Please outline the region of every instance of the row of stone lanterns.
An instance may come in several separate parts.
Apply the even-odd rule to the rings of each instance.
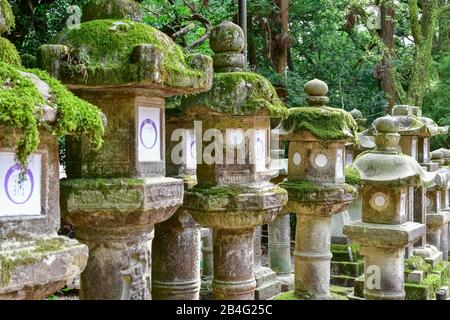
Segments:
[[[168,36],[140,22],[140,7],[132,0],[115,1],[122,10],[112,11],[111,1],[99,0],[87,3],[83,13],[84,21],[78,29],[66,30],[55,38],[56,43],[39,48],[40,66],[59,79],[76,95],[98,106],[108,120],[102,149],[94,149],[87,137],[66,139],[68,179],[61,181],[62,195],[58,200],[56,140],[42,133],[44,143],[35,154],[43,154],[41,197],[45,213],[38,219],[2,219],[11,213],[0,211],[0,236],[7,238],[16,231],[34,233],[35,238],[26,240],[27,246],[44,246],[38,238],[55,237],[60,199],[64,218],[75,226],[77,239],[89,246],[89,259],[81,278],[80,299],[199,299],[201,287],[200,260],[206,277],[212,280],[212,294],[215,299],[264,299],[274,296],[283,285],[286,291],[293,286],[295,297],[301,299],[330,299],[331,215],[344,212],[357,198],[357,188],[346,184],[345,167],[364,149],[376,148],[357,157],[353,164],[361,180],[362,220],[344,226],[345,235],[361,244],[361,252],[365,257],[365,299],[404,299],[404,251],[424,256],[434,263],[443,259],[432,255],[426,243],[448,252],[448,173],[442,170],[436,179],[438,166],[448,154],[442,151],[430,156],[430,136],[446,131],[420,115],[420,109],[397,105],[392,116],[375,120],[373,140],[360,134],[365,120],[357,109],[350,113],[328,106],[328,86],[317,78],[304,85],[309,107],[286,110],[268,80],[256,74],[244,72],[245,59],[242,53],[245,40],[242,30],[232,22],[224,22],[212,29],[210,39],[214,59],[199,55],[186,57]],[[86,264],[87,248],[77,242],[58,238],[64,245],[55,249],[51,258],[64,264],[68,271],[61,276],[45,268],[51,279],[29,294],[21,291],[26,281],[10,273],[7,286],[0,286],[0,297],[43,297],[82,270]],[[4,256],[21,254],[23,243],[17,239],[6,247],[0,246],[2,276],[11,269],[11,259],[4,263]],[[261,226],[268,223],[270,268],[262,267],[259,253]],[[271,145],[272,133],[289,143],[288,161],[270,161],[272,153],[281,153]],[[294,261],[295,276],[292,284],[288,211],[297,215]],[[165,111],[165,97],[196,94],[182,98],[179,107]],[[32,79],[42,95],[46,97],[45,86],[33,76],[23,75]],[[283,118],[278,128],[271,132],[271,117]],[[0,141],[0,154],[11,151],[8,142]],[[51,229],[45,229],[38,221],[47,221]],[[424,167],[436,173],[426,173],[416,160]],[[412,243],[422,239],[415,251]],[[411,157],[400,154],[399,147]],[[64,248],[65,256],[57,255]],[[79,262],[74,269],[74,258]]]

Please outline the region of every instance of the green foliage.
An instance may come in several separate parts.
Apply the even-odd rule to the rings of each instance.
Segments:
[[[144,23],[151,25],[168,34],[171,35],[190,24],[194,24],[194,28],[186,34],[175,39],[176,42],[183,47],[186,47],[202,36],[205,32],[205,27],[197,22],[191,20],[192,13],[183,0],[145,0],[142,2],[144,15],[143,20]],[[225,20],[233,20],[234,16],[237,11],[236,1],[232,0],[212,0],[208,1],[208,7],[200,4],[204,1],[196,0],[191,3],[195,3],[199,14],[203,15],[210,21],[213,26]],[[212,55],[212,51],[209,47],[209,41],[205,41],[203,44],[195,48],[195,51],[203,54]]]
[[[14,35],[9,38],[16,46],[21,54],[28,54],[35,55],[37,48],[44,44],[49,43],[50,39],[67,26],[67,19],[73,14],[67,10],[70,5],[77,5],[82,7],[90,0],[76,0],[32,1],[28,2],[17,0],[10,0],[16,20],[16,25],[14,31]],[[29,6],[24,3],[30,3]]]
[[[427,95],[425,99],[423,111],[425,115],[435,120],[441,126],[445,126],[450,125],[450,53],[443,59],[439,69],[439,78],[433,83],[432,88]],[[448,135],[433,137],[432,142],[432,149],[437,149],[442,147],[450,150],[450,132]]]
[[[26,165],[28,157],[37,147],[39,143],[39,135],[38,131],[40,124],[36,116],[36,107],[43,105],[44,101],[41,95],[33,82],[21,74],[19,70],[7,64],[0,62],[0,107],[0,123],[4,125],[16,128],[21,131],[17,149],[17,159],[22,165]],[[44,102],[58,110],[58,118],[55,125],[51,127],[46,126],[41,128],[48,129],[56,135],[61,136],[68,134],[89,134],[96,147],[100,147],[102,142],[102,136],[104,131],[99,111],[96,107],[76,97],[68,91],[64,86],[44,72],[39,70],[28,70],[24,69],[24,71],[37,75],[40,79],[48,84],[50,88],[51,100]]]
[[[359,173],[353,165],[352,165],[345,167],[345,177],[346,183],[350,184],[351,185],[360,185],[361,181],[361,178]]]
[[[17,51],[14,45],[6,39],[0,37],[0,62],[3,62],[17,67],[21,65],[21,60]]]

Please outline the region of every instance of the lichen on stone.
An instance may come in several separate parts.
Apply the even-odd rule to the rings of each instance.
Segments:
[[[113,1],[109,0],[90,0],[83,8],[83,13],[82,17],[83,21],[87,21],[97,19],[104,19],[108,18],[110,19],[114,18],[123,19],[127,19],[137,21],[141,20],[142,16],[141,6],[138,2],[130,0],[117,0]]]
[[[187,61],[181,48],[173,42],[169,36],[150,26],[128,20],[94,20],[82,23],[79,29],[67,29],[60,33],[52,40],[52,44],[61,44],[69,47],[69,53],[62,58],[61,71],[64,81],[70,83],[81,83],[93,85],[120,84],[134,82],[155,80],[147,77],[148,73],[153,77],[157,78],[159,83],[169,86],[180,87],[188,86],[192,83],[206,84],[207,80],[205,73],[190,66]],[[149,54],[142,54],[135,48],[140,45],[155,48],[151,58]]]
[[[35,245],[25,249],[21,249],[11,252],[0,251],[0,288],[9,285],[11,278],[11,274],[17,267],[29,265],[33,264],[46,258],[48,253],[56,252],[68,247],[71,244],[66,239],[59,237],[54,237],[56,238],[40,239],[35,240]],[[35,239],[26,239],[29,241],[33,241]]]
[[[225,72],[223,73],[215,73],[213,81],[213,87],[208,92],[186,97],[182,102],[181,108],[198,107],[205,107],[214,112],[223,113],[234,115],[248,115],[254,113],[264,112],[273,117],[281,117],[287,115],[287,109],[279,98],[275,89],[269,81],[259,74],[247,72]]]
[[[8,40],[0,37],[0,62],[2,62],[18,67],[21,65],[21,60],[19,55],[14,45]]]
[[[69,134],[88,134],[95,147],[100,147],[102,143],[102,138],[104,131],[100,113],[98,108],[78,98],[71,93],[60,83],[41,70],[35,70],[19,69],[0,61],[0,124],[21,130],[17,148],[17,160],[25,167],[29,156],[39,145],[39,129],[46,129],[58,136],[63,136]],[[44,104],[57,109],[57,122],[50,124],[39,122],[39,112]],[[38,89],[31,79],[24,76],[23,72],[33,74],[49,85],[51,97],[46,102]]]
[[[289,131],[295,133],[303,131],[307,131],[322,140],[334,140],[347,139],[351,138],[356,139],[357,136],[358,126],[356,122],[351,115],[347,111],[340,109],[322,106],[323,107],[298,107],[289,109],[289,112],[281,124],[284,131]]]

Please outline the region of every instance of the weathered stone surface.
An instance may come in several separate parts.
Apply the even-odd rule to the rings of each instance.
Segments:
[[[255,300],[266,300],[272,298],[280,292],[281,288],[281,282],[277,280],[277,275],[271,268],[262,266],[262,257],[261,238],[262,228],[261,226],[257,226],[254,231],[254,268],[255,278],[257,286],[255,290]]]
[[[255,300],[256,281],[254,277],[253,238],[253,228],[230,229],[222,229],[216,228],[214,238],[214,279],[212,285],[214,298],[220,300],[224,299],[231,300]]]
[[[374,126],[377,131],[375,135],[376,149],[360,156],[353,165],[360,175],[362,188],[361,193],[363,204],[362,221],[356,221],[344,226],[343,232],[352,240],[361,245],[361,253],[364,257],[364,298],[371,300],[401,300],[405,298],[404,283],[404,262],[405,248],[410,246],[425,234],[425,225],[409,221],[412,210],[411,198],[415,187],[428,183],[435,177],[426,173],[412,157],[403,156],[399,154],[398,150],[400,122],[394,117],[387,116],[378,119],[374,122]],[[355,295],[357,295],[357,287],[361,290],[360,281],[355,281]],[[379,280],[378,285],[373,285],[373,277]]]
[[[18,214],[11,216],[7,208],[12,206],[5,199],[0,210],[0,299],[42,299],[63,287],[66,283],[80,274],[85,268],[88,256],[87,247],[74,240],[57,236],[60,223],[59,188],[59,167],[58,146],[56,138],[50,133],[46,131],[40,131],[40,145],[32,155],[41,157],[41,167],[31,173],[40,175],[41,179],[39,183],[35,181],[31,182],[30,196],[35,192],[40,192],[40,215],[22,215]],[[13,137],[18,131],[9,127],[0,127],[0,135],[6,138],[0,139],[0,155],[14,155],[15,141],[6,137]],[[41,189],[33,189],[39,185]]]
[[[146,300],[151,299],[151,247],[154,234],[154,225],[150,225],[112,228],[103,229],[99,228],[87,228],[76,226],[76,238],[88,245],[90,254],[86,270],[82,273],[80,283],[80,299],[85,300]]]
[[[239,27],[231,23],[223,23],[213,30],[210,40],[212,48],[218,56],[221,67],[216,70],[215,84],[210,93],[198,95],[192,99],[183,99],[180,110],[185,118],[203,121],[197,137],[203,137],[204,133],[214,131],[218,135],[214,158],[202,161],[197,166],[198,185],[186,192],[184,207],[191,213],[194,220],[204,227],[213,228],[214,276],[212,291],[215,299],[255,299],[255,292],[253,231],[255,226],[270,223],[288,200],[286,191],[269,183],[270,177],[269,165],[270,161],[270,115],[285,109],[272,86],[262,77],[256,74],[240,72],[222,72],[239,70],[239,54],[244,44],[243,32]],[[197,140],[197,155],[208,147],[209,142],[203,140],[201,145]],[[227,149],[231,149],[232,155],[226,153]]]
[[[112,1],[92,0],[86,8],[87,20],[77,29],[64,30],[54,39],[57,44],[40,47],[40,65],[63,80],[77,94],[99,106],[108,119],[104,148],[97,150],[85,141],[67,140],[67,173],[69,179],[63,182],[64,191],[62,198],[65,218],[75,225],[76,236],[90,247],[91,254],[86,271],[81,275],[80,299],[99,299],[144,300],[151,299],[152,289],[152,244],[155,224],[167,221],[183,203],[184,183],[181,179],[165,177],[165,97],[207,91],[212,85],[212,60],[207,57],[196,55],[186,57],[180,48],[168,36],[149,26],[122,18],[139,19],[140,13],[139,5],[133,1],[117,0]],[[193,268],[199,261],[199,230],[191,224],[192,220],[181,211],[177,216],[159,229],[156,234],[164,242],[156,242],[157,252],[156,289],[155,298],[166,297],[157,290],[162,288],[171,293],[173,298],[179,298],[181,291],[190,289],[195,299],[199,286],[197,268]],[[181,274],[180,281],[171,287],[172,267],[176,263],[172,254],[177,253],[185,259],[191,253],[195,253],[184,266],[186,272]],[[194,245],[191,251],[177,244],[188,240]],[[118,19],[94,20],[104,16]],[[165,260],[159,258],[169,252]],[[164,274],[164,268],[171,269]]]
[[[83,7],[82,18],[83,22],[92,20],[101,19],[122,19],[138,21],[142,21],[142,11],[139,3],[135,1],[131,0],[118,0],[114,1],[106,0],[91,0]]]
[[[278,127],[278,132],[284,140],[289,141],[289,156],[288,181],[279,184],[288,191],[288,202],[286,206],[287,211],[296,213],[297,217],[294,259],[295,279],[295,296],[307,299],[330,299],[330,261],[332,256],[330,252],[331,236],[331,216],[346,209],[357,196],[357,190],[352,186],[345,184],[345,148],[347,143],[355,139],[357,128],[357,124],[351,115],[347,112],[333,108],[327,107],[328,99],[326,95],[329,87],[322,81],[315,79],[306,84],[304,88],[305,92],[308,96],[309,107],[289,109],[289,114]]]
[[[210,45],[212,50],[216,53],[231,52],[235,52],[240,53],[244,48],[244,36],[243,32],[241,28],[235,24],[229,21],[225,21],[214,27],[211,31],[210,39]]]
[[[55,236],[46,238],[42,236],[28,239],[9,238],[8,240],[2,240],[0,247],[0,299],[19,299],[23,300],[36,299],[43,299],[57,291],[82,272],[86,265],[88,256],[88,250],[86,246],[81,244],[77,241],[62,237]]]
[[[357,221],[344,226],[344,234],[361,245],[369,246],[391,248],[389,247],[399,248],[415,241],[425,232],[425,226],[417,223],[409,222],[398,225],[388,224],[382,224],[366,223],[361,221]]]
[[[201,286],[200,277],[201,237],[201,233],[199,225],[193,219],[189,212],[185,208],[180,208],[168,221],[161,223],[156,226],[155,239],[153,243],[153,272],[152,276],[153,286],[153,300],[198,300]]]
[[[65,30],[56,36],[53,44],[41,46],[38,51],[39,66],[48,71],[68,85],[70,89],[88,88],[94,90],[116,87],[125,90],[134,85],[158,96],[163,97],[199,92],[209,90],[212,84],[212,59],[207,57],[196,58],[196,56],[185,57],[181,48],[177,45],[165,34],[147,25],[127,20],[93,20],[82,23],[79,29]],[[61,51],[69,53],[72,58],[68,59],[68,54],[61,55]],[[85,54],[80,54],[80,47]],[[120,0],[108,1],[115,2]]]

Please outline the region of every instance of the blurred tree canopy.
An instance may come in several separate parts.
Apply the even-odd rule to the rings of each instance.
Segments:
[[[313,78],[320,78],[328,83],[330,90],[329,94],[332,106],[347,109],[359,108],[370,121],[383,114],[387,105],[384,80],[391,81],[396,93],[396,103],[410,103],[423,104],[423,111],[441,124],[450,124],[450,68],[449,45],[450,5],[448,0],[248,0],[248,41],[250,69],[266,76],[279,90],[289,107],[305,105],[304,83]],[[208,26],[217,24],[224,20],[237,21],[237,0],[142,0],[144,22],[157,28],[168,34],[186,50],[212,54],[207,41]],[[56,33],[66,27],[66,21],[70,14],[66,11],[69,5],[83,6],[88,0],[10,0],[17,20],[16,28],[9,36],[23,55],[33,54],[38,46],[49,41]],[[382,26],[389,25],[394,28],[387,38],[392,37],[393,48],[388,48],[386,36],[379,30],[368,27],[372,17],[368,8],[371,4],[391,9],[392,16],[383,15]],[[275,60],[281,50],[287,50],[286,68],[280,68]],[[283,28],[283,13],[288,15],[288,33]],[[442,138],[439,142],[449,147],[448,138]]]

